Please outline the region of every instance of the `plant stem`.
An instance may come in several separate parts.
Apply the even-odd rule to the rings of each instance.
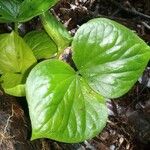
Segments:
[[[60,51],[58,51],[56,58],[59,59],[60,55],[64,52],[62,50]]]
[[[19,34],[18,29],[18,27],[19,23],[17,22],[15,22],[14,27],[15,25],[14,29],[17,34]]]
[[[65,48],[69,47],[72,40],[72,37],[68,31],[61,22],[58,21],[53,15],[53,14],[48,11],[40,15],[40,19],[41,17],[42,24],[44,28],[50,37],[54,42],[57,45],[58,49],[58,53],[56,57],[56,58],[60,58],[59,57],[63,52]]]

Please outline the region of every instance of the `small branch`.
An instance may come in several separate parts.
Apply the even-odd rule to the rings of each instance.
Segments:
[[[150,30],[150,25],[149,25],[145,22],[143,21],[141,22],[144,26],[145,27],[149,30]]]
[[[130,10],[129,8],[126,8],[122,5],[116,1],[115,0],[111,0],[112,3],[123,10],[132,14],[137,15],[145,19],[148,19],[149,21],[150,17],[150,16],[137,11],[134,7],[131,6]]]

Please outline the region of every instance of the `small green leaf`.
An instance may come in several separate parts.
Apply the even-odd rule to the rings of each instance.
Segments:
[[[91,89],[87,84],[84,79],[77,74],[75,72],[70,66],[58,60],[49,60],[41,63],[34,67],[30,73],[27,80],[26,85],[26,92],[29,109],[32,127],[32,139],[43,138],[48,138],[63,142],[72,143],[80,142],[93,137],[99,133],[103,129],[106,124],[107,118],[107,110],[104,99],[103,97],[91,90]]]
[[[34,54],[37,59],[46,59],[51,57],[54,56],[55,53],[57,53],[57,47],[55,43],[53,41],[47,34],[46,32],[42,31],[33,31],[31,32],[30,32],[27,34],[26,35],[24,38],[24,39],[29,46],[32,50]]]
[[[21,0],[0,0],[0,22],[15,22],[18,14],[19,13],[19,9],[21,2]]]
[[[25,82],[24,78],[26,77],[28,71],[36,62],[36,60],[33,54],[31,49],[28,46],[23,40],[22,38],[18,36],[15,32],[13,32],[9,34],[4,34],[0,35],[0,68],[3,75],[2,74],[1,80],[3,81],[2,86],[7,94],[13,95],[16,96],[25,96],[24,84]]]
[[[146,43],[130,30],[123,26],[111,20],[102,18],[92,20],[80,27],[75,36],[73,40],[73,45],[72,43],[73,51],[73,59],[81,75],[85,77],[90,86],[96,91],[108,98],[115,98],[120,96],[126,93],[135,83],[139,77],[142,73],[148,62],[150,58],[150,47]]]
[[[57,3],[60,0],[24,0],[20,7],[20,11],[18,15],[19,20],[24,21],[26,21],[36,16],[37,16],[46,11]]]
[[[16,96],[18,97],[25,96],[25,81],[23,79],[23,75],[21,74],[7,73],[3,75],[2,75],[1,79],[2,83],[2,88],[4,89],[5,93],[9,94],[10,95]]]
[[[35,62],[36,64],[36,60],[31,49],[28,46],[23,40],[22,38],[18,36],[15,32],[13,32],[9,34],[1,34],[0,37],[0,68],[3,73],[7,72],[18,73],[22,73],[26,72],[29,67],[31,67]]]
[[[43,13],[41,16],[42,23],[46,31],[56,44],[58,47],[58,51],[62,52],[60,51],[62,51],[69,46],[71,41],[72,41],[72,37],[71,36],[65,27],[59,22],[58,21],[52,14],[47,11],[48,12]]]
[[[23,22],[29,20],[34,17],[37,16],[45,11],[46,11],[51,7],[55,5],[59,0],[0,0],[0,22]]]

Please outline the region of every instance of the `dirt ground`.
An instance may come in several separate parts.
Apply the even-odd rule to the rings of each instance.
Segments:
[[[109,109],[109,119],[105,128],[101,134],[90,140],[86,141],[82,143],[74,144],[66,144],[46,139],[42,139],[31,142],[29,140],[31,132],[30,122],[28,113],[26,100],[23,98],[19,99],[6,95],[2,92],[0,92],[0,150],[146,150],[150,149],[150,63],[149,63],[143,75],[131,90],[127,94],[120,98],[116,100],[111,100],[106,103]],[[97,17],[104,17],[112,19],[117,21],[123,24],[131,29],[136,31],[140,37],[150,44],[150,0],[61,0],[61,2],[51,10],[56,17],[66,26],[73,36],[79,26],[91,19]],[[26,23],[20,26],[20,33],[22,36],[26,33],[34,29],[38,30],[42,28],[39,18],[37,17]],[[13,29],[13,24],[0,24],[0,33],[9,32]]]

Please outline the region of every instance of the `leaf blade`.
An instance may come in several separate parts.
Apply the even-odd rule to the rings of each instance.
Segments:
[[[15,32],[13,32],[9,34],[1,34],[0,37],[0,54],[1,52],[0,59],[0,67],[2,72],[7,72],[22,73],[26,72],[28,68],[32,66],[35,62],[36,64],[36,60],[31,50],[28,46],[23,40],[22,38],[18,36]]]
[[[29,33],[25,35],[24,39],[25,41],[29,46],[32,50],[34,54],[37,59],[44,59],[51,58],[57,51],[57,47],[50,37],[45,33],[47,32],[41,31],[33,31],[29,32]]]
[[[19,97],[25,96],[25,81],[22,79],[24,78],[22,74],[6,73],[2,75],[1,79],[2,85],[3,90],[4,88],[5,93],[7,93],[7,94]]]
[[[15,96],[25,96],[25,90],[24,86],[26,77],[30,68],[36,63],[36,59],[33,54],[31,50],[28,46],[23,40],[22,38],[18,36],[15,32],[13,32],[9,34],[1,34],[0,37],[0,54],[1,52],[0,59],[0,65],[2,76],[1,78],[2,82],[2,86],[5,92],[8,94]]]
[[[25,21],[29,20],[34,17],[37,16],[46,11],[57,3],[60,0],[37,0],[39,1],[35,0],[24,0],[20,7],[20,11],[18,15],[19,21]]]
[[[32,139],[40,138],[45,137],[56,140],[69,143],[73,143],[80,142],[86,139],[91,138],[97,134],[102,130],[106,123],[107,117],[107,109],[103,98],[99,95],[92,91],[82,77],[80,77],[67,65],[57,60],[52,60],[50,61],[46,61],[36,66],[31,72],[27,80],[26,87],[27,99],[29,106],[30,116],[32,124]],[[49,70],[49,72],[45,70]]]
[[[125,27],[115,22],[108,19],[102,18],[97,18],[99,19],[94,19],[90,21],[81,27],[77,32],[73,41],[72,47],[74,51],[73,54],[73,59],[78,68],[80,73],[86,78],[92,88],[104,96],[108,98],[115,98],[120,96],[126,93],[133,85],[137,80],[142,73],[148,62],[150,57],[150,49],[144,41],[143,41],[136,35],[131,31]]]
[[[1,7],[0,12],[0,22],[11,22],[16,21],[17,15],[19,11],[19,9],[20,1],[18,0],[6,0],[8,1],[4,0],[0,0],[0,9]]]
[[[46,11],[51,7],[55,5],[59,0],[26,0],[0,0],[0,22],[4,23],[9,22],[24,22],[29,20],[33,18],[34,17],[39,15],[45,11]]]

